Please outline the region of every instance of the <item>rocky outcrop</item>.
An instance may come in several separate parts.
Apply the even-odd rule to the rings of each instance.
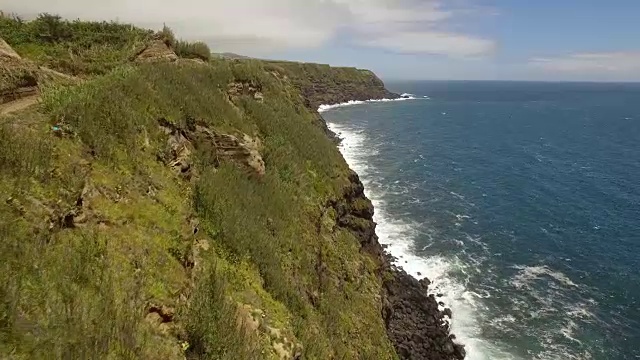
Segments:
[[[242,96],[248,96],[252,97],[256,100],[263,101],[264,97],[262,93],[262,85],[255,81],[250,81],[237,81],[229,84],[228,87],[227,92],[229,95],[229,100],[233,102],[238,98]]]
[[[372,203],[364,194],[364,187],[360,180],[358,175],[354,171],[350,171],[349,178],[349,185],[345,187],[341,198],[330,200],[327,205],[336,211],[337,226],[347,229],[354,234],[361,244],[361,248],[372,254],[383,263],[385,262],[384,252],[378,242],[378,238],[375,232],[375,224],[373,221],[373,215],[374,209]]]
[[[374,99],[398,99],[400,95],[387,90],[382,80],[369,70],[345,67],[332,67],[328,65],[307,63],[273,61],[268,63],[267,70],[274,76],[283,81],[291,83],[299,92],[306,107],[316,116],[315,124],[324,131],[327,136],[337,142],[338,138],[327,126],[325,122],[317,112],[320,105],[344,103],[353,100],[364,101]]]
[[[29,97],[36,98],[39,94],[40,86],[47,83],[68,84],[76,83],[78,80],[72,76],[66,75],[44,67],[38,66],[31,61],[22,58],[0,37],[0,105]],[[22,105],[14,104],[19,109],[27,105],[35,103],[37,99],[29,99],[33,101],[23,103]],[[15,112],[16,109],[9,109]]]
[[[11,89],[3,89],[3,91],[0,91],[0,104],[5,104],[17,100],[31,96],[37,95],[39,91],[37,84],[34,77],[27,75],[21,79],[22,81],[19,85]]]
[[[37,76],[38,67],[23,59],[0,37],[0,105],[29,96],[38,94],[38,74]]]
[[[259,139],[243,133],[241,139],[233,135],[219,132],[211,129],[203,124],[198,124],[192,120],[187,128],[181,128],[164,119],[159,119],[159,126],[167,135],[167,149],[161,159],[177,172],[189,178],[193,175],[192,154],[195,149],[207,152],[207,157],[218,166],[221,161],[230,161],[260,176],[266,174],[266,168],[260,152],[262,146]]]
[[[384,300],[383,307],[383,316],[388,335],[394,345],[399,356],[403,359],[424,359],[437,360],[464,359],[466,354],[463,346],[454,342],[455,336],[451,334],[446,317],[451,317],[450,309],[439,310],[437,300],[433,294],[428,294],[429,279],[419,281],[399,268],[391,266],[383,283]]]
[[[317,110],[320,105],[344,103],[353,100],[365,101],[366,100],[387,98],[392,99],[398,98],[399,96],[385,89],[383,82],[371,72],[371,77],[367,78],[363,83],[356,85],[345,83],[336,84],[316,83],[306,86],[302,86],[300,89],[304,97],[309,100],[305,104],[310,109]]]
[[[191,157],[193,146],[187,137],[185,132],[179,129],[162,118],[160,122],[160,127],[167,136],[167,146],[166,150],[168,157],[165,161],[176,173],[183,174],[188,177],[191,175],[192,165]]]
[[[3,40],[5,39],[0,38],[0,57],[7,57],[15,59],[21,59],[21,57]]]
[[[176,54],[164,41],[159,39],[155,39],[149,43],[149,44],[136,54],[135,59],[136,62],[153,62],[158,61],[173,62],[179,59]]]
[[[264,175],[266,171],[264,162],[258,150],[261,146],[260,141],[244,134],[242,140],[232,135],[213,132],[206,129],[202,128],[198,130],[206,134],[208,138],[212,140],[216,150],[216,155],[222,158],[227,159],[249,168],[259,175]]]

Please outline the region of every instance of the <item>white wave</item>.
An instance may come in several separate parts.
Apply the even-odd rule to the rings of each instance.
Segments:
[[[575,331],[579,328],[577,324],[572,320],[568,320],[560,330],[560,331],[566,338],[570,340],[581,344],[582,342],[576,338],[575,337]]]
[[[539,280],[545,276],[555,280],[562,285],[570,287],[578,287],[570,278],[561,272],[554,271],[545,265],[543,266],[514,266],[513,268],[520,271],[512,278],[511,283],[515,288],[524,288],[529,286],[532,281]]]
[[[349,166],[358,173],[365,187],[365,194],[372,202],[375,208],[374,221],[378,224],[376,230],[380,243],[386,245],[389,253],[398,259],[395,264],[401,267],[408,273],[418,279],[427,278],[431,281],[430,292],[441,296],[437,298],[453,311],[453,317],[450,321],[451,329],[461,343],[465,345],[468,360],[483,360],[487,359],[506,360],[516,359],[516,357],[501,350],[495,345],[483,339],[478,314],[485,308],[481,301],[484,297],[468,290],[463,282],[456,280],[451,274],[455,272],[464,272],[465,265],[456,257],[451,258],[440,256],[422,257],[415,255],[413,249],[415,237],[420,233],[419,224],[410,222],[400,217],[394,216],[388,212],[383,195],[372,183],[375,175],[367,163],[367,158],[374,150],[363,131],[354,130],[346,126],[328,122],[328,126],[333,132],[341,135],[340,149]]]
[[[319,106],[318,111],[321,113],[332,109],[349,106],[366,104],[367,103],[388,102],[403,101],[410,100],[414,100],[419,99],[410,94],[402,94],[402,97],[393,99],[386,98],[380,99],[373,99],[361,101],[362,100],[351,100],[344,103],[334,104],[323,104]],[[404,95],[409,95],[405,98]]]
[[[450,194],[461,200],[465,200],[465,197],[464,196],[459,194],[452,191],[451,190]]]
[[[528,312],[532,318],[555,324],[544,328],[529,329],[540,339],[543,349],[536,357],[547,360],[566,359],[589,359],[593,357],[588,350],[582,350],[579,354],[573,347],[568,345],[566,340],[578,344],[582,344],[580,337],[584,324],[599,321],[592,309],[598,304],[594,299],[584,298],[584,288],[572,281],[568,276],[545,265],[527,266],[520,265],[511,267],[519,271],[508,281],[511,285],[520,291],[512,295],[512,304],[518,303],[521,310]]]

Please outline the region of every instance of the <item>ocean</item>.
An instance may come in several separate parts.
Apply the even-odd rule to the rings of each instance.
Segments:
[[[345,106],[321,109],[329,127],[343,139],[340,148],[349,165],[358,172],[375,207],[378,236],[402,267],[417,278],[427,277],[433,282],[431,289],[453,312],[452,331],[466,347],[468,359],[640,359],[640,84],[497,82],[410,82],[387,84],[391,90],[412,95],[412,100],[355,103]]]

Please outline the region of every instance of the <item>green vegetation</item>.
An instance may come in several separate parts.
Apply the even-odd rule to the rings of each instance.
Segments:
[[[138,28],[130,25],[113,22],[86,22],[77,20],[73,21],[63,20],[58,16],[47,14],[42,14],[32,21],[25,21],[17,17],[0,16],[0,34],[19,54],[49,68],[72,75],[87,75],[103,74],[127,62],[137,49],[145,43],[152,35],[151,31]]]
[[[35,67],[18,60],[7,58],[0,58],[0,102],[3,102],[5,96],[8,97],[15,90],[20,88],[37,86],[38,77],[37,70]]]
[[[275,359],[281,354],[301,353],[305,359],[395,359],[380,316],[380,285],[374,261],[360,251],[360,243],[351,233],[336,226],[336,213],[325,205],[329,199],[339,199],[348,182],[348,168],[335,146],[316,125],[316,116],[306,110],[297,91],[285,78],[272,75],[273,65],[254,60],[232,61],[214,59],[205,64],[191,62],[144,64],[128,64],[129,50],[150,36],[149,32],[123,24],[70,22],[46,14],[31,23],[12,18],[1,19],[0,31],[22,56],[69,73],[97,75],[76,86],[45,86],[40,105],[0,119],[0,254],[0,358],[183,359]],[[189,137],[193,167],[189,178],[168,167],[171,136],[161,124],[169,124],[183,135],[196,126],[241,137],[245,134],[261,140],[260,152],[267,168],[264,177],[250,173],[231,162],[218,161],[211,141],[204,137]],[[205,57],[203,45],[183,46],[167,28],[163,38],[185,56]],[[229,97],[229,84],[255,84],[263,95],[260,101],[250,94]],[[95,47],[81,44],[97,44],[112,55],[107,62],[92,61]]]
[[[101,75],[128,63],[131,59],[154,36],[153,31],[139,28],[131,25],[114,22],[89,22],[77,20],[71,21],[63,19],[56,15],[42,14],[32,21],[27,21],[15,16],[0,15],[0,34],[20,55],[33,61],[37,64],[71,75]],[[211,55],[208,46],[201,42],[177,41],[172,31],[166,25],[159,34],[166,44],[176,52],[178,56],[186,58],[196,58],[208,61]]]
[[[175,51],[178,56],[185,58],[199,59],[205,61],[210,60],[211,56],[211,52],[207,44],[203,42],[192,42],[178,41],[175,46]]]
[[[207,44],[203,42],[189,42],[182,40],[177,40],[175,35],[171,29],[165,25],[159,34],[160,38],[164,40],[165,44],[175,51],[179,57],[191,59],[199,59],[205,61],[211,60],[211,51]]]

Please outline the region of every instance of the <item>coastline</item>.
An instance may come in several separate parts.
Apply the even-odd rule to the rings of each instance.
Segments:
[[[370,210],[364,214],[370,228],[363,232],[370,234],[363,239],[362,233],[358,234],[364,249],[379,261],[382,284],[382,314],[388,335],[401,359],[464,359],[466,355],[465,346],[455,341],[456,337],[451,332],[451,321],[453,313],[429,288],[431,282],[426,275],[411,269],[407,272],[398,262],[398,254],[394,254],[390,234],[385,233],[386,242],[381,242],[376,232],[376,226],[383,224],[379,216],[374,216],[374,206],[366,192],[365,186],[354,169],[354,164],[349,162],[341,146],[342,139],[334,124],[328,123],[322,116],[323,112],[340,107],[367,103],[409,100],[416,100],[411,94],[403,94],[403,97],[373,99],[362,101],[353,100],[333,105],[320,105],[317,110],[328,136],[335,140],[338,149],[353,173],[351,180],[357,191],[348,198],[360,198],[371,204]]]

